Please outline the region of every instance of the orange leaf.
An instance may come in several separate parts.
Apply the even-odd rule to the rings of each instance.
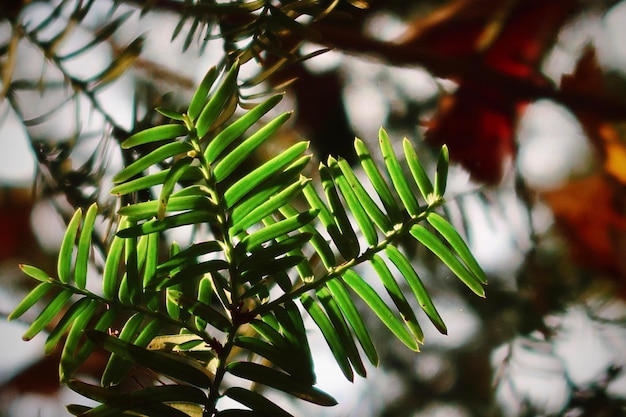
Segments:
[[[544,194],[544,199],[551,208],[557,224],[561,229],[570,244],[573,259],[583,266],[615,276],[626,277],[626,270],[620,261],[623,257],[624,250],[623,243],[626,243],[626,216],[615,207],[616,196],[615,189],[603,174],[596,174],[586,178],[574,180],[558,190],[550,192]]]

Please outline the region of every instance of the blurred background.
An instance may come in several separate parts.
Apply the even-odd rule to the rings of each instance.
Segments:
[[[403,136],[413,140],[425,165],[433,165],[441,143],[448,145],[453,163],[447,194],[446,213],[466,238],[490,279],[485,300],[476,298],[420,247],[413,248],[413,259],[449,328],[446,337],[427,325],[425,347],[416,355],[374,327],[374,340],[381,353],[381,366],[353,384],[343,380],[321,336],[313,334],[320,387],[338,398],[339,405],[328,410],[301,406],[301,415],[443,417],[498,416],[626,416],[626,169],[626,0],[514,0],[320,1],[335,8],[325,19],[298,18],[298,29],[279,30],[270,19],[263,27],[273,41],[265,51],[247,37],[230,36],[259,14],[185,14],[185,5],[202,2],[154,1],[13,1],[0,4],[0,335],[0,417],[63,416],[65,403],[85,401],[58,383],[57,355],[43,357],[43,335],[27,343],[20,339],[32,315],[11,323],[4,319],[34,284],[17,267],[24,262],[53,272],[65,223],[75,208],[97,201],[111,217],[118,201],[108,193],[112,176],[130,157],[120,151],[119,143],[134,132],[162,121],[152,110],[157,106],[181,109],[210,66],[222,64],[226,52],[250,48],[256,57],[241,68],[242,102],[253,102],[257,94],[277,88],[287,90],[279,111],[295,109],[295,117],[271,144],[259,151],[259,158],[269,158],[295,140],[308,139],[318,160],[337,154],[353,162],[352,145],[355,135],[375,147],[381,125],[400,148]],[[290,54],[271,53],[277,44]],[[277,7],[294,2],[266,2]]]

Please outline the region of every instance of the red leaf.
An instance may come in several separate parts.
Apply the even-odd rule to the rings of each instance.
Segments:
[[[28,254],[32,256],[32,248],[35,243],[30,224],[30,216],[33,202],[32,199],[32,193],[29,189],[5,188],[0,191],[0,261],[18,257],[23,257]]]
[[[569,0],[530,0],[506,2],[491,0],[477,2],[457,0],[423,21],[415,22],[402,41],[410,44],[427,46],[451,54],[456,58],[463,57],[475,60],[476,70],[487,68],[518,78],[542,85],[546,82],[538,69],[545,54],[553,44],[563,23],[577,10],[577,2]],[[496,87],[481,79],[467,77],[459,80],[459,87],[454,96],[443,98],[439,111],[429,124],[425,139],[437,147],[447,143],[452,158],[468,170],[474,180],[490,184],[497,184],[502,179],[505,163],[513,159],[515,151],[514,137],[516,123],[520,112],[528,102],[513,90],[501,85]]]
[[[443,99],[436,117],[430,124],[425,136],[427,141],[436,147],[447,144],[450,150],[451,157],[469,171],[474,180],[490,184],[496,184],[502,178],[505,162],[511,159],[514,152],[514,145],[513,141],[515,124],[517,117],[517,109],[498,90],[486,88],[465,82],[457,91],[453,97],[447,97]]]

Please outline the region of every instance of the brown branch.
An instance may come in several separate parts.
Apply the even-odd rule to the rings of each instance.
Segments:
[[[461,80],[467,80],[505,90],[508,95],[520,100],[529,101],[545,98],[553,100],[575,110],[590,110],[601,114],[605,119],[626,119],[626,103],[609,97],[576,92],[561,91],[543,78],[525,79],[510,75],[486,66],[478,57],[474,59],[457,59],[425,47],[400,43],[384,42],[369,38],[354,30],[327,23],[315,23],[310,26],[319,34],[318,43],[348,52],[379,57],[390,64],[400,66],[417,65],[422,66],[438,77]]]
[[[437,77],[460,80],[470,80],[474,83],[495,87],[504,91],[508,96],[521,101],[533,101],[539,99],[549,99],[560,103],[574,110],[592,111],[600,114],[606,119],[626,119],[626,103],[602,94],[589,94],[584,92],[562,91],[539,75],[531,80],[507,74],[485,65],[478,56],[472,59],[458,59],[429,48],[409,43],[395,42],[383,42],[364,36],[358,28],[334,22],[323,21],[311,23],[310,41],[347,52],[379,57],[392,65],[402,66],[415,65],[423,66]],[[199,18],[208,17],[205,13],[201,14],[181,2],[168,0],[120,0],[124,3],[136,6],[146,6],[153,9],[182,14],[182,13],[197,14]],[[233,19],[234,15],[212,15],[217,19]],[[244,19],[248,12],[242,9],[238,19]],[[293,37],[294,33],[287,36]]]

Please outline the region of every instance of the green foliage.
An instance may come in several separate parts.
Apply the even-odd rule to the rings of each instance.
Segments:
[[[305,177],[307,143],[296,144],[263,164],[254,163],[253,152],[273,136],[291,115],[283,113],[260,125],[261,118],[279,103],[281,95],[271,97],[240,116],[233,117],[238,95],[236,63],[222,74],[212,68],[193,95],[186,113],[160,109],[172,122],[140,131],[124,141],[121,147],[136,149],[140,156],[115,175],[112,193],[129,202],[117,211],[117,231],[107,246],[99,291],[87,275],[99,209],[94,203],[85,213],[79,208],[70,221],[60,249],[56,278],[33,266],[21,265],[22,271],[40,282],[11,314],[13,320],[42,300],[48,303],[23,336],[28,340],[47,327],[51,329],[45,345],[48,352],[61,344],[60,377],[71,389],[101,404],[94,407],[71,405],[67,409],[76,416],[124,415],[167,416],[291,415],[261,394],[268,387],[325,407],[337,404],[331,395],[316,388],[313,358],[305,326],[309,315],[322,333],[346,379],[367,375],[364,360],[377,366],[379,355],[356,305],[366,304],[397,339],[416,352],[425,340],[413,305],[418,305],[440,333],[447,329],[413,265],[402,251],[400,241],[412,237],[436,254],[469,289],[484,297],[485,276],[458,233],[436,210],[442,205],[449,159],[443,147],[432,185],[408,140],[402,143],[408,167],[403,168],[384,130],[380,131],[380,152],[386,162],[379,168],[363,141],[354,142],[365,180],[345,160],[332,158],[318,166],[319,184]],[[77,380],[79,367],[97,346],[111,353],[98,387]],[[133,390],[119,384],[136,368],[145,369],[154,384]],[[166,243],[172,229],[193,226],[195,239],[189,244]],[[241,404],[241,411],[220,409],[219,399],[225,396]],[[378,295],[371,278],[377,276],[390,297]],[[139,202],[145,190],[155,192],[156,198]],[[401,291],[406,284],[411,294]]]

